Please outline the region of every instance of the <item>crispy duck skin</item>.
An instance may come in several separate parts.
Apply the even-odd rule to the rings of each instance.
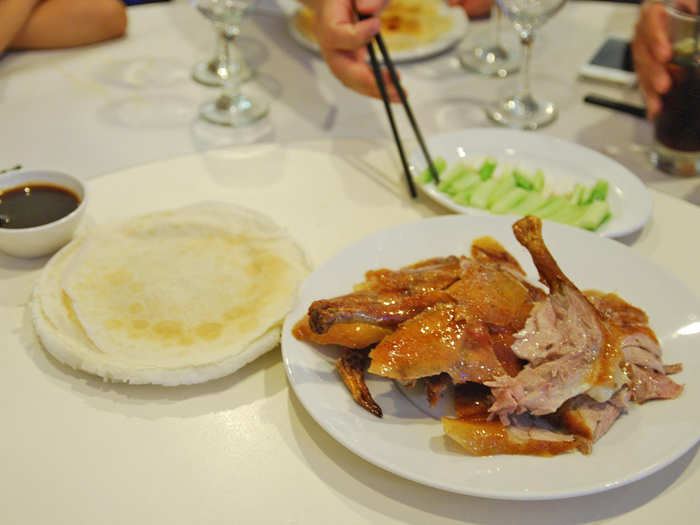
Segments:
[[[504,271],[496,264],[480,263],[473,260],[464,258],[462,262],[462,278],[447,289],[447,293],[451,295],[457,303],[466,307],[471,314],[490,326],[492,331],[496,332],[515,333],[523,327],[535,303],[530,290],[521,279],[510,272]]]
[[[370,290],[378,293],[387,292],[405,292],[413,294],[445,289],[459,279],[460,273],[459,257],[449,256],[428,259],[402,268],[396,271],[386,269],[372,270],[365,273],[365,281],[355,287],[355,291]]]
[[[460,279],[446,290],[453,301],[439,303],[401,324],[396,331],[385,338],[372,350],[369,372],[403,381],[408,381],[447,372],[454,383],[469,381],[484,382],[501,375],[516,375],[523,366],[510,348],[514,333],[521,329],[534,304],[533,293],[518,274],[519,267],[501,245],[491,238],[483,238],[476,241],[473,253],[477,254],[481,262],[462,257]],[[511,268],[505,272],[503,265],[507,265]]]
[[[532,301],[537,302],[543,300],[546,296],[545,291],[529,282],[526,278],[526,275],[519,263],[500,243],[491,237],[487,236],[476,239],[472,244],[470,252],[472,259],[477,262],[495,265],[500,270],[506,271],[517,277],[520,283],[525,286],[530,294]]]
[[[488,326],[475,317],[464,306],[446,303],[441,303],[402,323],[394,332],[383,339],[370,353],[371,363],[368,372],[402,381],[409,381],[440,374],[446,372],[456,384],[467,381],[483,382],[507,373],[493,350]]]
[[[475,239],[472,243],[470,251],[471,258],[477,262],[495,264],[503,268],[507,268],[525,277],[525,273],[517,260],[497,241],[490,236],[486,236]]]
[[[367,359],[366,354],[355,351],[346,350],[341,357],[336,360],[336,367],[344,383],[349,390],[354,400],[362,407],[374,415],[381,418],[383,414],[381,408],[374,400],[365,382],[364,375],[367,364]]]
[[[511,425],[507,426],[499,421],[477,416],[469,419],[442,418],[443,429],[446,435],[459,444],[469,455],[482,456],[502,454],[517,455],[532,455],[548,457],[570,452],[577,449],[586,454],[590,453],[590,442],[570,434],[563,434],[532,426]]]
[[[309,318],[307,314],[294,325],[292,332],[295,338],[299,340],[312,342],[317,344],[326,345],[338,345],[353,349],[364,349],[380,341],[387,335],[393,331],[392,329],[366,323],[339,323],[331,326],[328,331],[322,334],[317,334],[310,329],[309,322]]]
[[[368,291],[360,291],[331,299],[314,301],[310,306],[308,312],[310,329],[317,334],[325,334],[335,323],[360,323],[373,324],[383,327],[392,328],[413,317],[427,308],[439,303],[453,302],[452,297],[443,291],[433,291],[411,295],[398,292],[376,293]]]
[[[516,238],[530,253],[540,276],[540,280],[548,286],[550,295],[535,307],[523,330],[517,334],[513,350],[518,356],[530,362],[515,378],[503,376],[489,382],[496,400],[490,411],[501,418],[502,423],[508,424],[510,416],[528,411],[534,415],[551,414],[568,399],[596,388],[606,391],[597,395],[609,398],[616,389],[622,357],[620,346],[613,339],[601,315],[596,309],[563,273],[542,240],[541,219],[529,216],[516,222],[513,227]]]
[[[578,449],[584,453],[589,453],[591,440],[573,436],[573,432],[562,434],[539,428],[532,428],[532,424],[519,428],[514,426],[506,427],[501,422],[489,420],[489,408],[493,401],[489,388],[480,384],[469,382],[455,385],[454,406],[457,418],[443,418],[443,427],[446,434],[465,449],[469,454],[478,456],[494,454],[516,454],[552,456]]]

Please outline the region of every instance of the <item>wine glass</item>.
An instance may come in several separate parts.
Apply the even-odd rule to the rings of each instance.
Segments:
[[[495,76],[504,77],[518,69],[518,56],[517,52],[505,46],[501,39],[501,25],[502,13],[496,4],[492,4],[488,22],[487,35],[482,35],[482,40],[458,53],[458,58],[463,68],[488,76]]]
[[[235,60],[228,60],[226,50],[228,45],[226,34],[222,31],[218,31],[216,37],[216,52],[214,57],[209,60],[197,63],[192,70],[192,77],[199,83],[210,86],[223,86],[226,78],[235,74],[239,77],[240,83],[250,79],[252,75],[251,71],[244,60],[240,56]],[[234,45],[231,50],[236,50]]]
[[[538,100],[530,92],[530,73],[529,69],[531,48],[534,40],[535,29],[540,26],[562,8],[566,0],[496,0],[504,13],[511,21],[519,36],[521,44],[521,59],[520,84],[516,93],[494,103],[485,108],[487,115],[496,122],[511,127],[525,129],[536,129],[551,122],[556,118],[558,110],[555,104],[549,101]]]
[[[242,19],[255,0],[191,0],[193,5],[205,16],[212,21],[219,34],[223,36],[225,44],[222,54],[226,67],[218,71],[224,80],[222,93],[216,100],[205,103],[200,109],[200,115],[205,119],[216,124],[232,126],[243,126],[257,121],[266,115],[268,111],[268,105],[259,98],[244,94],[241,90],[241,75],[236,73],[242,71],[240,55],[235,47],[234,42],[240,31]]]

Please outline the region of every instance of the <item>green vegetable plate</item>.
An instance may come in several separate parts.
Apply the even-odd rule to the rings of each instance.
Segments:
[[[411,158],[411,170],[419,188],[429,197],[449,209],[458,213],[477,215],[497,214],[519,216],[530,214],[549,220],[593,231],[605,237],[621,237],[642,228],[651,217],[652,203],[648,190],[638,177],[611,158],[579,145],[538,133],[489,128],[472,128],[431,137],[426,141],[439,174],[439,184],[435,182],[420,151],[416,149]]]

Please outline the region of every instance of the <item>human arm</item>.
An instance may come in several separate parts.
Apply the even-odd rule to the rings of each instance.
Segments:
[[[487,15],[491,12],[492,0],[448,0],[448,4],[452,6],[458,6],[463,8],[466,14],[470,17],[482,17]]]
[[[0,0],[0,52],[8,48],[23,48],[28,49],[73,47],[115,38],[124,34],[127,23],[126,9],[121,0]]]
[[[304,3],[314,11],[314,31],[322,55],[333,74],[347,87],[367,96],[380,98],[380,94],[372,69],[367,61],[366,45],[380,29],[379,13],[389,0],[356,0],[354,3],[360,13],[371,15],[366,20],[356,21],[352,0],[303,0]],[[387,72],[383,71],[385,83],[389,97],[394,103],[399,101],[398,93]]]
[[[34,9],[41,0],[0,0],[0,52],[4,51],[10,44],[22,29],[30,17]]]
[[[635,68],[639,81],[640,87],[646,101],[648,118],[653,119],[659,112],[661,108],[661,96],[671,88],[671,79],[664,66],[672,57],[672,49],[667,34],[668,17],[664,5],[660,3],[647,2],[642,5],[636,26],[632,46]]]

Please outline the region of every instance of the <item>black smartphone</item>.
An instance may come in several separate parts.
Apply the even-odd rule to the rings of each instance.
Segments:
[[[626,39],[614,37],[610,37],[604,42],[587,62],[581,66],[580,71],[581,76],[598,80],[631,86],[636,83],[636,75],[634,71],[630,42]]]

